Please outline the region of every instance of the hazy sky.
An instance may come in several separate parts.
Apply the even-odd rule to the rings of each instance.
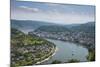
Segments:
[[[73,5],[65,4],[67,5],[61,4],[45,3],[32,2],[28,2],[20,1],[11,0],[11,19],[22,20],[30,20],[45,21],[55,23],[66,24],[70,24],[75,23],[73,24],[78,23],[85,23],[89,21],[95,21],[95,8],[96,7],[87,5],[81,6],[83,5],[79,6],[81,5]]]

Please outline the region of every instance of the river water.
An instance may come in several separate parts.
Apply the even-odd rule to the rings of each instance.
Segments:
[[[45,39],[55,44],[57,48],[57,50],[53,56],[48,60],[42,63],[43,64],[50,64],[55,60],[61,61],[63,63],[64,62],[68,62],[68,60],[75,59],[79,60],[80,61],[87,61],[86,57],[88,54],[88,49],[82,46],[79,45],[81,44],[79,44],[68,42],[57,40],[49,39]]]

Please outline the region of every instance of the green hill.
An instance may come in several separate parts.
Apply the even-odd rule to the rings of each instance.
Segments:
[[[27,20],[11,20],[11,27],[14,28],[18,29],[22,31],[26,31],[26,32],[35,30],[36,29],[41,26],[46,25],[55,25],[49,22],[39,21]]]
[[[89,23],[80,24],[76,26],[74,26],[70,29],[72,30],[75,31],[79,31],[77,32],[82,31],[90,33],[94,33],[95,31],[95,22],[87,22]]]
[[[58,25],[49,25],[45,26],[42,26],[35,30],[35,32],[40,32],[38,31],[45,32],[63,32],[70,31],[70,30],[62,26]]]
[[[36,64],[36,63],[41,61],[47,58],[52,55],[55,49],[55,45],[52,43],[48,41],[38,37],[24,34],[24,33],[16,29],[12,28],[11,31],[11,65],[12,67],[30,65]]]

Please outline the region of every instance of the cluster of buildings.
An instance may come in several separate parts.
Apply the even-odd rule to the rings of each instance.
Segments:
[[[90,33],[86,32],[88,33],[84,32],[32,32],[28,34],[33,34],[38,36],[41,37],[47,38],[60,40],[64,41],[68,41],[82,44],[89,48],[94,48],[95,46],[95,37],[94,33]]]
[[[15,65],[16,63],[20,61],[26,61],[26,60],[29,60],[28,57],[30,57],[34,63],[32,63],[33,65],[35,63],[41,61],[43,59],[47,58],[47,54],[49,56],[48,54],[52,54],[50,52],[54,50],[54,46],[48,43],[48,44],[33,45],[33,46],[30,46],[31,45],[23,46],[23,47],[14,47],[12,46],[12,48],[11,48],[12,50],[11,50],[11,56],[12,57],[11,60],[12,62],[11,63],[12,63],[12,65]],[[53,53],[53,52],[52,52]],[[30,56],[29,56],[30,55]]]

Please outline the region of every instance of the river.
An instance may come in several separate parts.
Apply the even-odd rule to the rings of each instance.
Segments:
[[[88,49],[82,46],[79,45],[81,44],[79,44],[68,42],[57,40],[49,39],[45,39],[55,44],[57,48],[57,50],[53,56],[48,60],[40,64],[50,64],[55,60],[61,61],[63,63],[64,62],[68,62],[68,60],[75,59],[76,59],[83,62],[83,61],[87,61],[86,57],[88,54]]]

